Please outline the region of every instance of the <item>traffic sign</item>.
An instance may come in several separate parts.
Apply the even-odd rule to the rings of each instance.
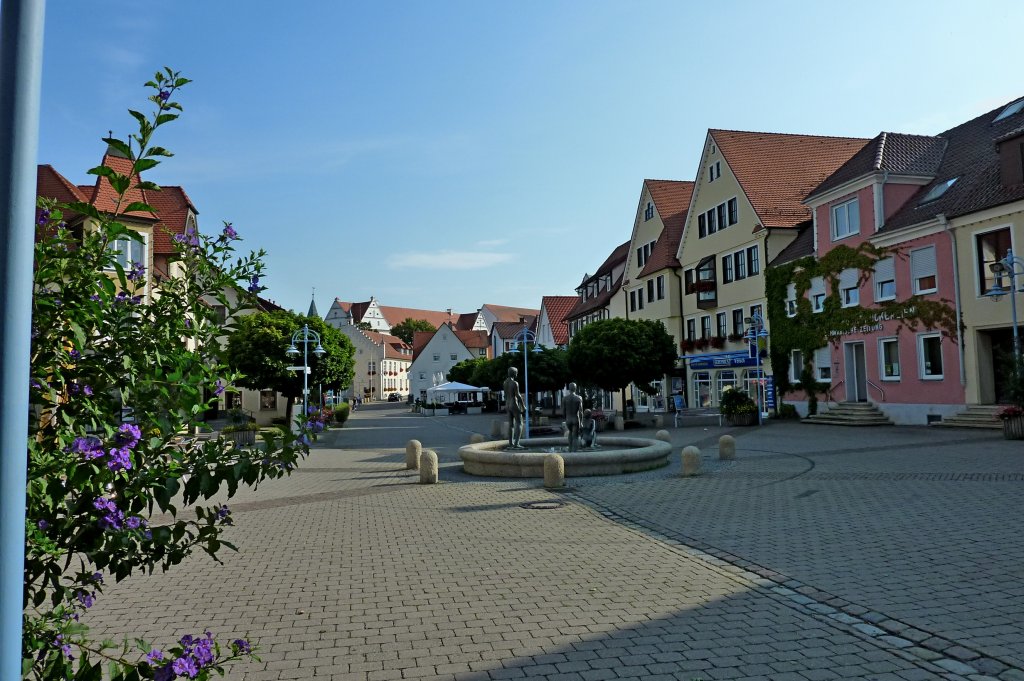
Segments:
[[[307,366],[288,366],[287,370],[297,371],[301,371],[305,370],[305,374],[311,374],[311,368]]]

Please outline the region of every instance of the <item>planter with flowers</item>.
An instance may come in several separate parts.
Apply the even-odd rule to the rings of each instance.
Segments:
[[[1003,433],[1005,439],[1020,440],[1024,439],[1024,408],[1015,405],[1011,405],[1003,409],[998,415],[1003,424]]]
[[[1024,358],[1018,355],[1012,355],[1003,359],[1006,379],[1005,393],[1010,403],[998,413],[998,417],[1002,420],[1004,439],[1024,440]]]
[[[728,424],[734,426],[749,426],[757,423],[757,404],[745,392],[729,387],[723,391],[720,403],[720,412],[725,418]]]

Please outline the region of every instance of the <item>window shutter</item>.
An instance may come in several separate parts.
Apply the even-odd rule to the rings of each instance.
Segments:
[[[824,279],[821,277],[815,277],[811,279],[810,286],[810,294],[812,297],[816,295],[825,293],[825,288]]]
[[[935,252],[935,246],[920,249],[911,252],[911,267],[912,279],[915,281],[925,277],[935,276],[937,271]]]
[[[875,282],[895,280],[894,265],[894,258],[890,257],[877,261],[874,270],[874,278]]]
[[[839,277],[839,284],[841,289],[856,287],[858,276],[858,270],[854,268],[849,268],[841,271]]]
[[[814,350],[814,363],[816,368],[821,367],[831,367],[831,361],[830,350],[828,346]]]
[[[796,288],[795,283],[791,283],[787,285],[786,300],[796,300]]]

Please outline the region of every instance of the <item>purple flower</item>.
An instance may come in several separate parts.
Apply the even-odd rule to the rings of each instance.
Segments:
[[[142,303],[143,297],[140,295],[131,296],[130,303],[134,305],[138,305]]]
[[[49,210],[45,209],[40,211],[39,216],[37,221],[40,226],[44,226],[48,223],[51,214]]]
[[[168,664],[155,670],[154,677],[154,681],[172,681],[176,675],[172,670],[170,664]]]
[[[94,302],[100,302],[101,298],[98,294],[93,294],[89,296],[89,300],[93,301]]]
[[[225,390],[225,385],[219,378],[215,384],[214,395],[217,396],[221,395]]]
[[[126,275],[129,280],[134,281],[140,280],[145,277],[146,269],[143,263],[139,262],[133,262],[130,270]]]
[[[99,584],[102,584],[104,580],[102,573],[98,572],[94,572],[91,577],[92,581]]]
[[[216,516],[218,520],[222,520],[230,515],[231,512],[228,506],[223,505],[216,508]]]
[[[85,396],[91,396],[93,395],[93,391],[92,387],[88,385],[84,385],[82,388],[82,391]]]
[[[141,430],[136,424],[126,423],[120,426],[115,437],[117,444],[129,449],[134,448],[138,443],[141,437]]]
[[[142,518],[136,516],[132,516],[126,519],[126,527],[129,529],[137,529],[141,526],[142,522]]]
[[[232,646],[235,650],[235,654],[248,654],[252,652],[251,644],[247,640],[243,639],[237,639],[232,642]]]
[[[147,655],[147,661],[152,664],[163,661],[164,657],[162,651],[156,649],[152,649]]]
[[[152,536],[152,531],[147,529],[143,533],[143,537],[147,540],[151,540],[153,535]]]
[[[212,639],[209,638],[196,642],[194,649],[193,655],[200,668],[205,667],[213,663],[214,657],[212,647],[213,643]]]
[[[42,520],[37,521],[37,527],[41,530],[46,530],[49,526],[49,522],[44,519],[40,519]]]
[[[233,227],[232,223],[225,223],[223,231],[223,235],[226,239],[231,240],[237,239],[238,235],[236,231]]]
[[[80,358],[81,355],[79,351],[75,349],[71,349],[69,352],[69,357],[72,359],[76,359]]]
[[[75,593],[76,599],[86,608],[91,608],[94,603],[94,599],[93,595],[84,591],[80,590]]]
[[[172,663],[171,668],[174,673],[181,676],[186,676],[189,678],[195,678],[198,674],[199,668],[194,659],[191,656],[179,658]]]
[[[190,227],[183,233],[174,235],[173,240],[177,243],[183,244],[192,247],[199,247],[199,241],[198,234],[195,229]]]
[[[169,99],[171,92],[162,88],[159,92],[158,97],[162,102],[166,102]]]
[[[129,295],[124,291],[120,291],[115,297],[115,303],[124,303],[129,300]]]
[[[184,321],[186,328],[192,329],[191,328],[192,326],[192,322],[190,318],[186,317]]]
[[[258,293],[261,289],[259,282],[259,277],[254,275],[251,280],[249,285],[248,290],[253,293]]]
[[[94,508],[98,510],[116,510],[116,506],[113,501],[109,501],[102,497],[97,497],[93,503]]]
[[[113,448],[108,451],[108,455],[109,459],[107,465],[110,470],[116,472],[120,470],[129,470],[133,467],[130,457],[130,450],[125,447],[121,448]]]
[[[30,387],[32,388],[41,389],[43,388],[43,384],[39,381],[36,379],[31,379],[30,383]]]

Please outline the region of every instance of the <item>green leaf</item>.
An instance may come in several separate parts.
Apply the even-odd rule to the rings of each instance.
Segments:
[[[143,202],[133,202],[124,208],[124,212],[128,213],[131,212],[143,212],[156,213],[156,210],[148,204]]]
[[[122,154],[127,158],[131,159],[133,156],[130,146],[122,140],[111,137],[101,139],[106,143]]]
[[[155,123],[158,126],[172,121],[178,118],[178,114],[168,114],[164,113],[157,116]]]
[[[159,165],[159,161],[151,158],[142,158],[136,160],[134,165],[135,173],[139,174],[143,172]]]

